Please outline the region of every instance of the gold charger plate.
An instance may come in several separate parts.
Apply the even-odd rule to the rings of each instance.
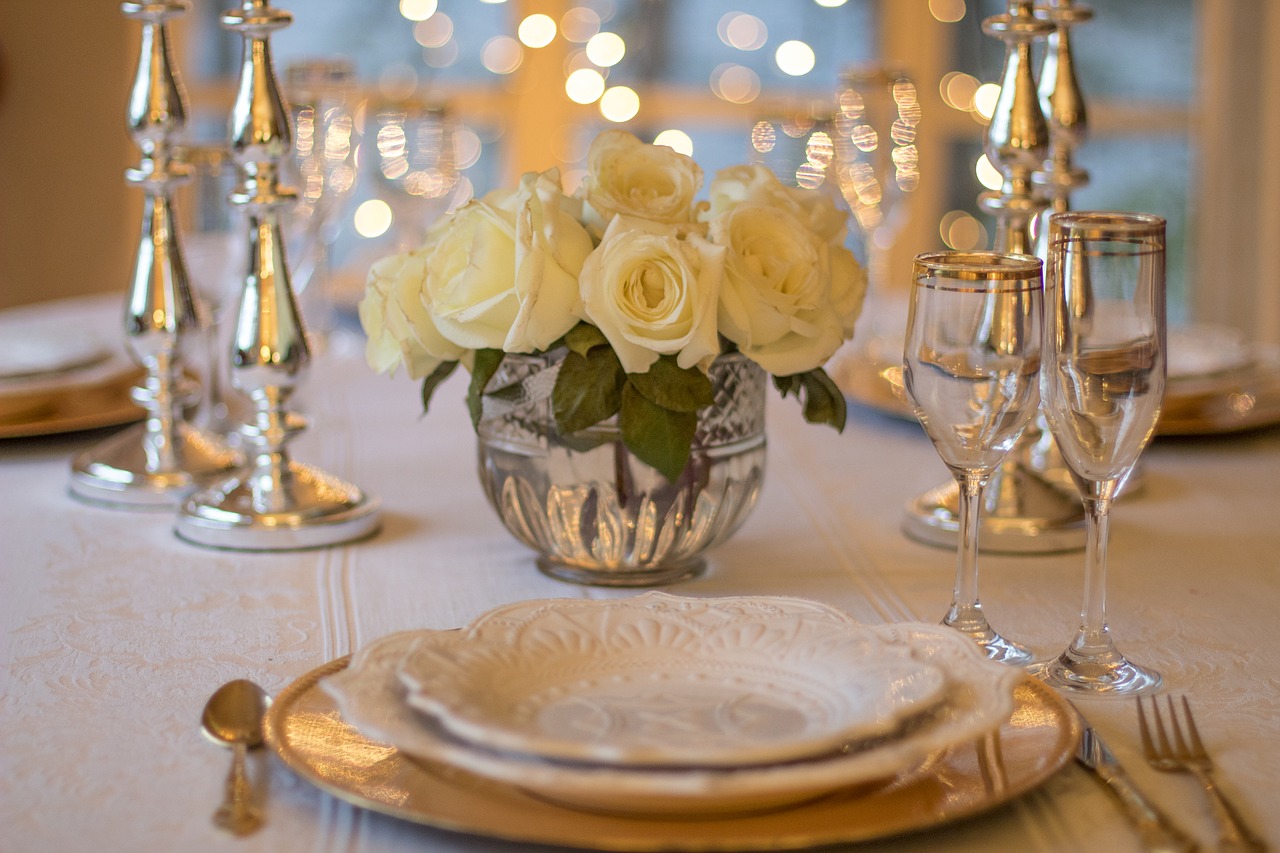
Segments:
[[[573,810],[538,799],[511,786],[485,780],[451,766],[411,761],[394,748],[368,739],[343,721],[334,701],[317,686],[320,679],[345,668],[350,660],[344,657],[312,670],[287,687],[274,702],[266,717],[266,742],[288,767],[315,786],[349,803],[398,818],[446,830],[513,841],[593,849],[651,851],[781,850],[876,839],[934,827],[986,811],[1038,787],[1071,759],[1079,735],[1074,716],[1063,700],[1049,688],[1028,678],[1016,689],[1014,712],[994,735],[935,754],[921,771],[872,791],[837,791],[813,802],[779,811],[702,820],[624,817]]]
[[[1248,366],[1213,377],[1169,380],[1156,432],[1157,436],[1203,436],[1226,435],[1280,424],[1280,352],[1266,349]],[[904,388],[901,365],[850,358],[829,369],[834,381],[849,400],[888,416],[914,422],[915,417]]]
[[[132,423],[143,418],[146,413],[131,399],[130,390],[144,377],[141,369],[130,366],[116,372],[99,384],[81,385],[49,392],[0,396],[0,439],[44,436]]]

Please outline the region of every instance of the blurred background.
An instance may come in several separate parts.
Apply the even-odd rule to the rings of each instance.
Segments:
[[[879,176],[884,185],[881,288],[905,287],[911,257],[920,250],[988,247],[995,225],[977,206],[977,195],[994,179],[981,148],[1004,55],[1003,43],[982,33],[981,20],[1006,9],[999,0],[375,0],[283,0],[296,22],[272,38],[277,73],[294,106],[299,129],[291,179],[304,196],[294,217],[293,265],[323,267],[339,300],[354,300],[369,260],[415,240],[440,210],[514,181],[519,172],[559,166],[570,191],[579,183],[588,141],[603,128],[620,127],[692,154],[708,173],[743,161],[786,157],[787,136],[800,136],[837,110],[851,70],[884,70],[914,86],[908,116],[899,97],[896,117],[911,121],[891,131],[897,172]],[[1090,135],[1075,157],[1093,181],[1071,199],[1074,207],[1154,211],[1170,220],[1170,319],[1227,323],[1259,341],[1280,342],[1280,3],[1273,0],[1094,0],[1095,17],[1072,32],[1078,75],[1090,112]],[[84,293],[124,291],[136,243],[142,195],[122,179],[139,155],[125,132],[125,100],[137,59],[138,25],[121,16],[117,3],[94,1],[57,4],[4,3],[0,13],[0,308]],[[191,11],[172,26],[173,50],[192,104],[187,141],[217,153],[239,69],[240,42],[217,23],[226,1],[193,0]]]

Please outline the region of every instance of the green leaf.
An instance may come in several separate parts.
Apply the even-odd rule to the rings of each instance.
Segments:
[[[847,412],[845,400],[841,391],[821,367],[799,375],[804,388],[803,413],[805,420],[812,424],[825,423],[834,427],[838,432],[842,432],[846,422]]]
[[[573,352],[581,356],[586,356],[590,350],[599,346],[608,344],[608,340],[598,327],[581,321],[563,336],[564,345]]]
[[[691,453],[691,446],[697,425],[697,414],[672,411],[652,403],[629,383],[623,388],[619,424],[624,444],[637,458],[659,471],[670,481],[674,482],[685,468]]]
[[[645,374],[628,374],[628,382],[638,392],[651,402],[665,409],[685,413],[693,413],[715,402],[711,380],[696,368],[680,369],[674,356],[661,356]]]
[[[594,425],[618,412],[621,404],[625,373],[614,351],[609,347],[591,349],[585,356],[571,350],[562,362],[552,392],[552,408],[557,426],[561,433],[567,435]]]
[[[497,371],[505,354],[499,349],[477,349],[474,354],[474,362],[467,397],[468,407],[474,428],[478,426],[483,412],[481,397],[487,384]]]
[[[784,399],[791,394],[793,394],[799,397],[803,384],[800,374],[785,376],[773,376],[772,378],[775,386],[779,391]]]
[[[423,380],[421,397],[424,413],[429,409],[430,401],[437,387],[454,372],[458,365],[458,361],[446,361],[437,366],[434,371]]]

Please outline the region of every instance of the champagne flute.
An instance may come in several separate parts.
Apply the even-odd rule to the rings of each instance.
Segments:
[[[1084,502],[1087,519],[1086,569],[1081,624],[1074,640],[1058,658],[1032,666],[1031,672],[1057,688],[1088,694],[1132,694],[1156,689],[1162,681],[1157,673],[1128,661],[1114,646],[1106,620],[1107,551],[1110,507],[1154,432],[1160,411],[1166,376],[1165,347],[1165,220],[1149,214],[1081,212],[1056,214],[1050,217],[1048,291],[1042,394],[1047,421]]]
[[[988,623],[978,597],[978,537],[983,489],[1038,408],[1038,375],[1041,356],[1043,292],[1042,262],[1033,256],[982,252],[937,252],[918,255],[915,260],[904,351],[904,384],[919,420],[960,487],[960,540],[951,607],[942,622],[968,635],[983,648],[989,659],[1020,665],[1032,659],[1030,651],[998,634]]]

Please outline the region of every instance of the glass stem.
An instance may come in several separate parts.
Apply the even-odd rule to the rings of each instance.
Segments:
[[[957,568],[951,608],[944,623],[973,634],[985,633],[988,629],[978,598],[978,540],[980,525],[980,511],[983,490],[986,484],[986,478],[967,475],[960,479],[959,512],[960,546],[958,550]]]
[[[1113,647],[1106,621],[1107,558],[1110,510],[1115,489],[1112,485],[1095,489],[1102,494],[1085,499],[1087,533],[1086,552],[1086,567],[1080,629],[1073,647],[1078,653],[1094,656],[1112,651]]]

